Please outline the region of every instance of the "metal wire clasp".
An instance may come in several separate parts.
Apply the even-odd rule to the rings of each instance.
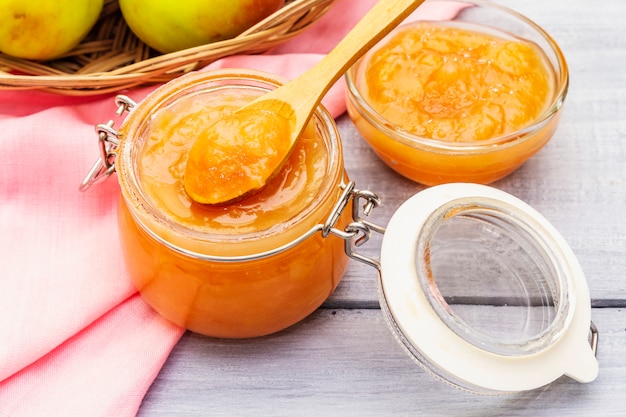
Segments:
[[[322,229],[322,236],[325,237],[332,234],[345,240],[345,252],[349,257],[359,261],[380,270],[380,263],[379,261],[355,252],[355,248],[360,247],[370,239],[371,232],[376,232],[384,235],[385,229],[363,218],[361,214],[368,216],[374,208],[380,205],[381,201],[379,197],[374,193],[366,190],[356,190],[354,182],[349,182],[345,187],[342,195],[327,220]],[[352,199],[353,204],[352,207],[352,217],[353,221],[347,225],[344,230],[340,230],[334,227],[339,218]]]
[[[104,179],[111,175],[115,170],[115,160],[117,155],[116,151],[119,144],[118,132],[113,128],[114,124],[114,120],[110,120],[105,124],[101,123],[96,125],[95,129],[98,136],[98,142],[100,155],[80,185],[79,190],[84,191],[88,189],[91,185]],[[127,96],[119,95],[114,99],[117,106],[116,114],[121,117],[124,112],[131,110],[137,104]]]
[[[592,321],[591,320],[590,326],[589,341],[593,354],[597,357],[598,346],[599,340],[599,332],[594,322]]]

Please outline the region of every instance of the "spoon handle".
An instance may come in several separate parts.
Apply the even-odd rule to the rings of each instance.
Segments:
[[[365,53],[414,11],[425,0],[379,0],[338,44],[316,65],[296,79],[300,88],[300,100],[295,104],[294,111],[300,116],[304,115],[301,112],[316,108],[322,98],[336,81]]]

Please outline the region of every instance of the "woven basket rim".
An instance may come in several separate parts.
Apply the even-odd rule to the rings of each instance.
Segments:
[[[118,40],[119,30],[115,33],[116,39],[100,39],[89,36],[70,52],[57,60],[46,62],[37,62],[11,57],[0,53],[0,90],[41,90],[66,95],[92,95],[109,93],[132,87],[166,82],[181,75],[207,65],[216,60],[230,55],[262,53],[289,40],[308,28],[331,8],[334,0],[287,0],[283,7],[238,36],[233,38],[165,54],[160,54],[150,49],[133,34],[122,19],[117,0],[106,0],[101,17],[91,33],[113,31],[118,28],[108,26],[119,24],[126,39]],[[132,49],[107,54],[105,50],[113,42],[134,45]],[[77,71],[70,71],[56,68],[55,64],[66,65],[77,67]],[[98,57],[81,65],[89,53]],[[99,70],[103,65],[113,67]]]

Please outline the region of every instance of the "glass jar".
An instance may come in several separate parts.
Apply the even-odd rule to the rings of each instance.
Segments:
[[[130,276],[145,300],[166,318],[193,331],[211,336],[237,338],[260,336],[286,328],[310,314],[328,298],[339,282],[351,257],[377,270],[381,310],[393,335],[416,362],[437,377],[461,389],[484,394],[500,394],[538,388],[565,374],[583,383],[593,380],[599,371],[595,355],[598,334],[591,320],[591,302],[584,275],[569,246],[545,218],[514,196],[484,185],[461,183],[438,185],[417,193],[400,206],[385,228],[365,219],[380,202],[375,193],[357,189],[345,174],[340,139],[334,120],[322,107],[317,110],[305,138],[314,137],[317,148],[303,153],[308,157],[287,167],[314,165],[321,180],[302,206],[284,219],[280,213],[255,229],[233,227],[213,230],[201,213],[199,225],[189,220],[189,208],[180,207],[181,194],[174,194],[176,210],[162,208],[162,197],[174,181],[150,185],[162,173],[152,170],[163,159],[168,173],[175,177],[184,154],[153,146],[161,143],[153,128],[170,119],[183,131],[196,119],[177,105],[193,97],[202,107],[235,93],[260,94],[281,84],[279,78],[255,71],[225,70],[188,74],[157,89],[138,105],[122,95],[117,98],[118,113],[130,112],[117,131],[112,123],[97,125],[101,155],[83,183],[82,189],[116,171],[122,192],[119,207],[119,231]],[[372,233],[383,234],[379,260],[360,255],[356,249],[367,242]],[[164,141],[178,143],[175,135],[164,129]],[[243,210],[244,201],[217,210]],[[270,203],[264,207],[270,212],[281,208]],[[288,181],[279,180],[276,189],[283,190]]]
[[[231,206],[207,209],[188,199],[178,204],[185,197],[174,194],[160,198],[159,193],[166,193],[174,177],[152,186],[154,166],[160,161],[141,161],[154,152],[169,153],[162,163],[171,163],[175,146],[166,150],[150,144],[158,123],[186,109],[175,107],[188,98],[216,110],[222,105],[235,106],[250,95],[257,96],[281,84],[282,79],[258,72],[239,70],[224,70],[191,74],[175,80],[154,91],[139,106],[127,100],[130,112],[115,135],[114,163],[123,196],[119,204],[119,230],[125,259],[131,278],[145,300],[166,318],[195,332],[218,337],[239,338],[265,335],[285,328],[306,317],[327,299],[340,281],[348,262],[342,239],[326,235],[332,227],[344,227],[350,220],[349,209],[337,219],[328,220],[346,187],[347,177],[344,170],[341,142],[333,119],[321,106],[316,112],[310,126],[316,139],[309,148],[293,152],[294,166],[304,164],[304,170],[295,174],[287,174],[272,183],[282,182],[257,200],[235,203]],[[283,202],[280,195],[300,186],[298,175],[308,181],[316,180],[315,187],[306,188],[302,194]],[[190,129],[197,116],[188,116],[177,121],[177,129]],[[209,217],[219,225],[207,229],[202,223]],[[173,134],[163,142],[179,140]],[[280,207],[269,207],[279,200]]]

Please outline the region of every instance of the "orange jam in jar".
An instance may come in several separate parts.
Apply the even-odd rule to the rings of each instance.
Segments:
[[[367,99],[379,114],[403,130],[431,139],[468,142],[484,140],[510,133],[529,125],[547,109],[553,93],[553,77],[542,54],[533,44],[457,27],[428,23],[418,23],[397,33],[371,56],[364,73],[364,89]]]
[[[189,149],[200,132],[213,122],[280,84],[273,76],[252,71],[225,70],[187,75],[169,83],[157,90],[131,111],[118,132],[120,139],[116,167],[124,198],[120,199],[119,222],[122,246],[131,277],[144,299],[166,318],[195,332],[218,337],[238,338],[260,336],[281,330],[301,320],[322,304],[336,288],[348,263],[343,240],[335,236],[323,237],[319,227],[326,222],[342,194],[346,181],[338,132],[331,116],[321,108],[317,110],[309,126],[281,171],[260,191],[234,203],[218,206],[197,204],[186,193],[183,186],[183,174]],[[352,220],[349,208],[343,212],[334,226],[341,229]]]
[[[452,21],[418,21],[401,26],[348,71],[348,111],[358,130],[384,162],[404,176],[427,185],[454,182],[489,183],[509,174],[545,145],[555,131],[568,83],[567,68],[561,52],[548,35],[530,21],[502,7],[483,3],[443,1],[464,7]]]

